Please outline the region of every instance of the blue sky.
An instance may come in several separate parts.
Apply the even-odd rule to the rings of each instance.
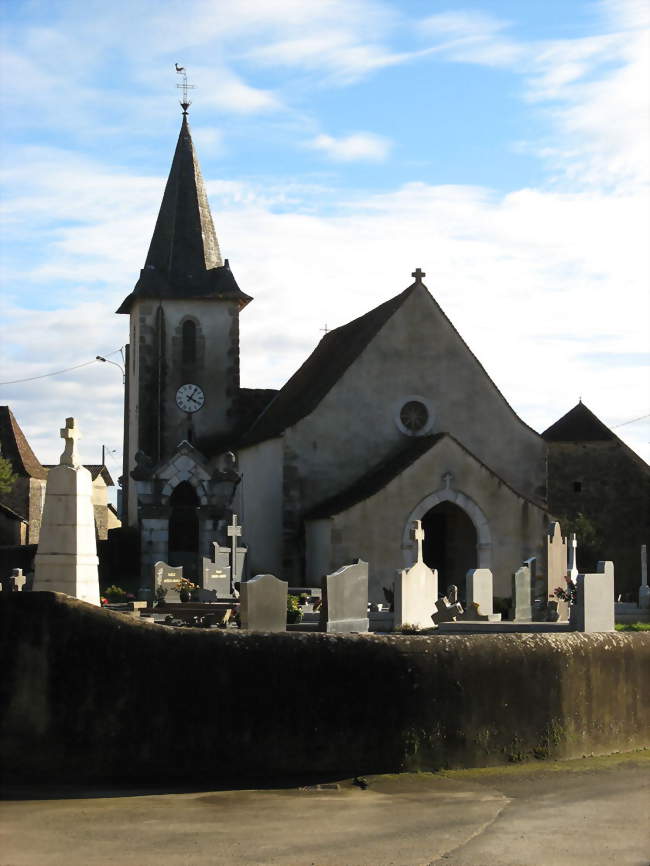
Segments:
[[[375,2],[371,0],[275,0],[160,2],[7,2],[3,5],[3,337],[1,382],[41,375],[117,350],[127,339],[126,320],[112,313],[133,286],[143,263],[179,128],[175,60],[186,66],[194,89],[190,119],[222,247],[243,289],[257,299],[242,315],[242,377],[246,386],[279,387],[313,348],[324,325],[340,325],[405,288],[416,265],[425,269],[427,285],[513,406],[532,427],[541,430],[582,399],[647,460],[648,420],[617,426],[648,412],[648,70],[647,5],[636,0],[516,2]],[[44,463],[59,454],[58,430],[67,414],[80,418],[84,459],[95,461],[103,443],[112,450],[116,476],[121,446],[121,388],[117,369],[93,364],[66,374],[0,387],[0,401],[9,403]]]

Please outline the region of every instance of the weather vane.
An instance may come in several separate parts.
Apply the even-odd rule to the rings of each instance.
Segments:
[[[183,76],[183,80],[182,84],[177,84],[177,88],[182,89],[183,93],[183,98],[180,104],[183,109],[183,115],[187,115],[189,106],[191,105],[191,101],[188,98],[188,90],[193,89],[197,89],[195,85],[188,84],[187,79],[187,75],[185,67],[180,66],[177,62],[175,64],[176,73]]]

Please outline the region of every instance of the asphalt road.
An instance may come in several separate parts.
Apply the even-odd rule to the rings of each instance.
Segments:
[[[422,866],[433,864],[459,866],[650,866],[650,751],[601,758],[446,773],[369,777],[366,791],[345,780],[330,788],[222,791],[179,793],[141,792],[8,792],[0,808],[0,866],[122,866],[202,866],[206,864],[295,864],[301,866]]]

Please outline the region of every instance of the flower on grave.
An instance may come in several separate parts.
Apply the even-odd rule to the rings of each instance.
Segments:
[[[190,593],[195,590],[199,588],[196,584],[185,578],[181,578],[179,582],[176,585],[176,590],[179,592],[185,592]]]
[[[566,602],[570,605],[574,605],[576,603],[577,595],[577,588],[570,579],[567,579],[567,584],[566,588],[560,587],[556,587],[553,593],[553,597]]]
[[[101,606],[104,606],[109,604],[108,600],[106,597],[102,597],[101,596],[100,601]]]

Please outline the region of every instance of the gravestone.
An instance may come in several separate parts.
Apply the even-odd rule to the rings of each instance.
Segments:
[[[66,443],[59,464],[49,470],[46,485],[44,505],[38,546],[35,561],[33,591],[58,591],[98,606],[100,602],[94,511],[92,500],[92,479],[90,473],[81,463],[76,446],[79,433],[73,418],[68,418],[60,434]]]
[[[16,592],[24,590],[26,579],[21,568],[16,568],[12,570],[11,575],[1,580],[1,588],[3,592]]]
[[[577,540],[576,533],[571,533],[569,544],[569,548],[567,572],[573,584],[576,585],[577,577],[579,572],[577,564]],[[563,583],[558,585],[563,586]]]
[[[570,623],[575,630],[583,632],[610,632],[615,630],[614,571],[614,564],[609,561],[598,561],[596,574],[579,574],[577,581],[577,597],[576,602],[571,609]]]
[[[180,603],[180,594],[177,587],[183,576],[183,566],[177,567],[171,566],[162,561],[157,561],[154,566],[155,585],[156,589],[160,586],[167,591],[164,600],[167,603]]]
[[[514,622],[528,622],[532,621],[533,607],[533,581],[529,564],[523,564],[514,574],[512,580],[512,600],[511,617]]]
[[[493,613],[493,576],[490,569],[470,569],[466,575],[466,604],[464,613],[462,617],[463,621],[487,621],[496,622],[501,620],[501,614]]]
[[[333,633],[367,632],[369,628],[368,609],[368,564],[360,559],[354,564],[344,566],[332,574],[325,575],[322,580],[323,601],[320,610],[320,627],[322,631]]]
[[[409,570],[401,570],[396,576],[394,592],[394,627],[398,629],[405,624],[415,625],[420,628],[429,628],[438,593],[438,578],[437,571],[430,569],[424,562],[422,552],[422,545],[425,535],[421,525],[421,521],[415,520],[413,526],[413,536],[417,545],[417,560]]]
[[[558,587],[564,588],[566,584],[566,579],[568,567],[567,560],[567,541],[562,535],[559,521],[552,521],[548,527],[546,543],[547,567],[546,598],[552,597],[554,590]]]
[[[646,610],[650,607],[650,588],[648,585],[647,560],[647,549],[645,543],[641,548],[641,584],[639,588],[638,599],[639,608]]]
[[[436,601],[435,605],[436,611],[430,616],[436,626],[444,622],[455,622],[457,617],[463,614],[463,609],[461,605],[458,601],[458,594],[456,585],[450,585],[447,589],[447,594]]]
[[[271,632],[286,631],[288,584],[270,574],[263,574],[241,584],[240,607],[241,628],[250,630]]]
[[[216,600],[216,598],[232,598],[231,570],[229,562],[230,553],[229,549],[220,547],[217,542],[213,542],[214,550],[214,562],[204,557],[202,561],[203,565],[202,572],[202,591],[199,593],[201,600]]]

